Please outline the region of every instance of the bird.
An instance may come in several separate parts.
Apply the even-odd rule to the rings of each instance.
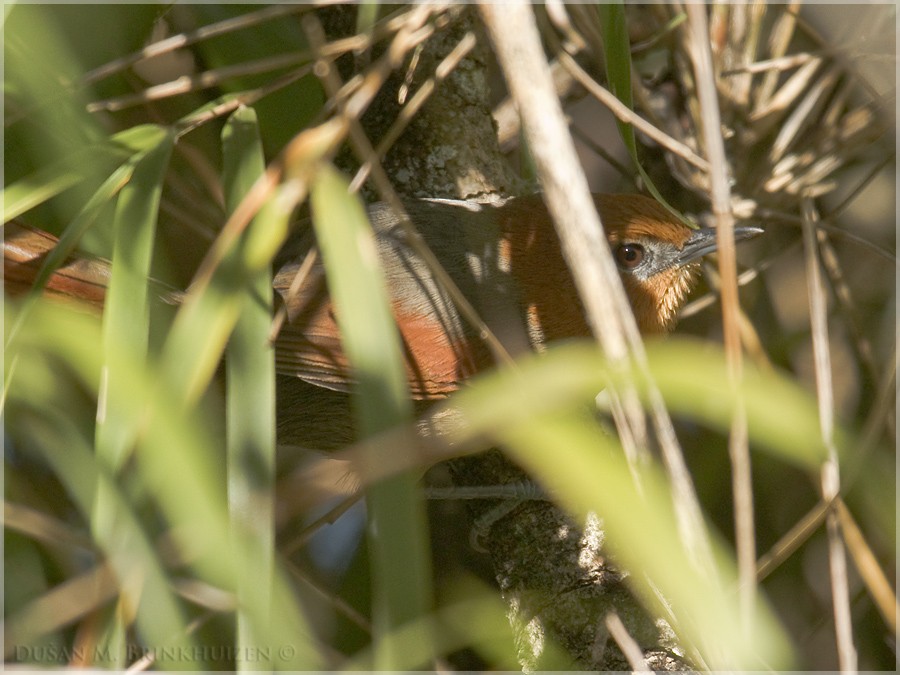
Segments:
[[[459,200],[416,200],[405,205],[416,228],[454,282],[511,355],[538,349],[556,340],[590,336],[582,306],[553,225],[540,194],[514,198],[498,206]],[[457,390],[462,382],[493,364],[493,356],[476,328],[467,324],[447,293],[409,245],[407,234],[390,207],[378,202],[368,209],[406,358],[408,384],[414,399],[440,399]],[[715,229],[687,227],[654,199],[634,194],[597,194],[593,197],[639,328],[644,335],[663,334],[675,326],[678,310],[695,283],[700,258],[716,249]],[[274,280],[291,320],[276,340],[278,370],[335,391],[347,391],[353,375],[341,348],[335,313],[328,297],[323,267],[319,266],[294,296],[286,293],[301,263],[295,254],[279,268]],[[757,235],[761,228],[741,225],[734,230],[738,241]]]
[[[416,229],[450,277],[510,355],[541,349],[557,340],[590,336],[583,309],[550,216],[540,194],[511,198],[499,205],[447,199],[410,199],[404,204]],[[409,235],[387,203],[377,202],[367,207],[405,357],[407,382],[412,398],[423,402],[446,398],[474,375],[493,366],[494,356],[481,335],[483,327],[472,326],[465,320],[448,293],[409,242]],[[593,198],[639,328],[644,335],[664,334],[675,326],[678,310],[695,284],[700,257],[716,250],[715,229],[688,227],[655,200],[638,194],[595,194]],[[324,265],[317,261],[297,288],[292,288],[302,263],[314,243],[309,226],[285,246],[276,261],[273,288],[289,319],[274,339],[278,375],[339,393],[349,393],[353,384],[353,371],[343,350],[335,310],[329,295]],[[42,260],[57,242],[51,235],[8,222],[4,239],[4,277],[7,295],[30,288]],[[109,274],[109,263],[100,259],[75,256],[65,261],[44,287],[52,295],[78,299],[101,307]],[[763,232],[758,226],[735,227],[735,240],[742,241]],[[160,289],[160,295],[177,298],[177,293]],[[290,405],[293,397],[287,395],[282,405]]]

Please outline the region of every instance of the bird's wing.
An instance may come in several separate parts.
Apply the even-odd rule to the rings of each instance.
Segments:
[[[413,397],[422,400],[443,398],[457,389],[459,382],[490,361],[486,351],[479,341],[471,339],[464,329],[455,308],[415,254],[411,253],[397,232],[377,231],[378,246],[404,353],[408,386]],[[324,268],[317,262],[294,293],[288,291],[301,266],[296,257],[278,271],[274,285],[286,307],[289,319],[276,338],[276,363],[279,373],[298,377],[312,384],[343,392],[349,391],[353,383],[352,370],[341,344],[337,317],[326,288]]]

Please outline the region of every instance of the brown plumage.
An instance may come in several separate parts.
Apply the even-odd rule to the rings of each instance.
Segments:
[[[45,259],[57,244],[57,239],[50,234],[24,226],[16,222],[9,222],[4,227],[3,247],[4,253],[4,290],[7,295],[14,296],[28,291],[32,286]],[[66,260],[47,281],[44,292],[52,296],[102,307],[109,278],[109,265],[105,261],[86,257],[73,257]]]
[[[575,287],[560,250],[554,227],[539,195],[512,199],[499,207],[449,200],[417,200],[406,204],[414,224],[442,265],[504,347],[514,355],[556,340],[589,334]],[[444,397],[456,389],[461,381],[492,364],[491,354],[474,328],[463,320],[450,298],[407,243],[406,236],[385,204],[374,204],[369,209],[395,315],[405,349],[409,385],[414,398],[426,400]],[[679,306],[691,288],[697,259],[716,248],[713,230],[693,230],[680,223],[655,201],[638,195],[595,195],[595,201],[639,326],[643,333],[659,333],[672,328]],[[321,266],[315,266],[295,296],[288,293],[303,254],[303,246],[295,245],[279,268],[274,285],[292,318],[276,338],[277,371],[335,391],[348,391],[352,377],[343,349]],[[4,244],[6,285],[8,293],[28,287],[54,240],[45,234],[7,223]],[[69,259],[46,287],[54,294],[101,304],[109,267],[101,260]],[[759,228],[737,228],[738,240],[759,232]]]
[[[423,200],[406,204],[414,224],[449,274],[509,352],[516,354],[558,339],[589,335],[578,294],[559,247],[556,231],[539,195],[509,200],[499,208],[449,200]],[[410,250],[403,232],[386,205],[376,204],[369,209],[395,314],[406,352],[408,382],[415,398],[440,398],[454,391],[462,380],[493,363],[488,348],[472,327],[466,323],[420,259]],[[641,332],[650,334],[668,331],[675,322],[677,311],[692,285],[698,257],[715,249],[714,230],[687,228],[655,201],[638,195],[595,195],[595,201]],[[278,370],[331,389],[346,391],[350,380],[349,366],[341,349],[335,316],[327,295],[323,269],[317,267],[296,297],[286,293],[300,264],[291,261],[281,268],[275,282],[293,320],[279,335]],[[736,235],[740,240],[759,232],[758,228],[737,228]]]

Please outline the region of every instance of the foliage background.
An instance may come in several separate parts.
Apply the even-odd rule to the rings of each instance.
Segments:
[[[417,666],[430,661],[428,648],[403,661],[391,644],[425,644],[456,667],[517,667],[504,617],[483,558],[433,562],[437,633],[395,633],[372,603],[359,506],[303,547],[295,542],[325,506],[272,528],[275,460],[271,431],[231,427],[251,403],[223,384],[216,363],[231,333],[251,315],[252,283],[259,284],[290,214],[265,208],[256,222],[259,240],[246,237],[189,311],[138,301],[149,293],[139,268],[171,287],[185,289],[257,173],[242,177],[238,166],[271,164],[302,130],[312,130],[269,194],[313,191],[326,211],[346,201],[342,186],[326,177],[329,156],[347,170],[353,163],[331,141],[329,95],[311,69],[309,33],[301,17],[318,9],[299,8],[271,21],[251,20],[231,33],[201,39],[170,54],[106,74],[94,70],[162,39],[258,11],[261,6],[213,5],[4,6],[5,67],[4,218],[16,216],[108,260],[126,260],[119,317],[95,318],[51,303],[8,301],[5,317],[5,659],[33,665],[125,665],[147,656],[146,666],[260,667],[247,653],[271,645],[293,647],[281,667]],[[748,369],[768,377],[748,403],[773,416],[771,427],[751,428],[757,552],[768,552],[821,501],[814,437],[789,437],[784,427],[817,428],[807,265],[800,241],[801,189],[812,190],[823,219],[818,250],[825,267],[835,411],[842,433],[842,499],[862,538],[845,537],[853,637],[863,670],[893,667],[896,629],[876,608],[896,608],[893,590],[874,587],[864,561],[893,579],[896,562],[894,427],[895,347],[894,8],[871,5],[854,17],[852,34],[818,38],[841,8],[809,8],[780,53],[826,59],[817,71],[806,60],[753,76],[755,94],[772,72],[781,100],[766,115],[720,88],[735,194],[755,204],[738,203],[737,213],[766,226],[766,236],[740,249],[740,262],[757,273],[741,290]],[[798,668],[835,669],[839,661],[832,616],[827,533],[820,523],[802,535],[761,584]],[[680,11],[629,6],[625,14],[637,76],[636,109],[704,155],[680,25],[665,33],[666,20]],[[729,548],[735,538],[726,423],[711,423],[697,398],[674,405],[679,435],[705,515]],[[630,167],[612,117],[596,100],[573,87],[566,104],[591,188],[612,192],[635,190],[633,169],[615,173],[603,153]],[[509,410],[497,404],[521,385],[512,382],[477,404],[489,413],[486,436],[515,445],[514,456],[568,496],[563,505],[578,511],[580,495],[607,488],[602,475],[551,475],[509,434]],[[641,164],[676,207],[700,217],[709,209],[706,188],[682,159],[642,137]],[[538,10],[548,53],[563,51],[581,35],[591,76],[604,83],[597,16],[572,7],[573,30]],[[700,293],[677,332],[720,343],[722,319],[714,301]],[[714,385],[718,374],[708,354],[681,356],[675,339],[656,367]],[[405,8],[359,5],[356,28],[382,45],[397,29],[384,21]],[[250,117],[211,115],[193,128],[183,121],[262,86]],[[709,11],[713,26],[728,27],[716,52],[724,60],[750,42],[720,6]],[[555,429],[576,458],[596,450],[553,418],[531,436]],[[133,102],[128,97],[183,76],[188,85],[176,95]],[[251,402],[267,401],[266,366],[246,367]],[[96,423],[102,369],[109,373],[110,419]],[[530,171],[514,132],[506,136],[512,163],[526,181]],[[351,72],[367,73],[377,52],[364,45],[353,54]],[[773,35],[783,8],[758,13],[758,35]],[[809,396],[787,405],[774,384],[794,384]],[[529,386],[546,391],[567,377],[537,373]],[[659,384],[676,404],[687,386],[677,378]],[[232,450],[235,436],[252,438],[253,461]],[[760,41],[755,60],[779,57],[774,39]],[[499,111],[505,95],[500,72],[488,71]],[[159,649],[162,645],[198,649],[196,662]],[[276,470],[287,474],[301,459],[283,451]],[[770,150],[787,133],[791,152],[774,161]],[[709,267],[701,291],[716,286],[715,267]],[[253,606],[259,584],[272,606]],[[408,50],[397,70],[407,74],[415,49]],[[351,274],[353,263],[336,262],[333,274]],[[629,504],[621,503],[621,521],[638,517]],[[634,521],[635,537],[649,533],[647,522]],[[417,539],[401,527],[395,536],[405,543]],[[441,9],[429,17],[441,35]],[[255,421],[275,415],[264,403]],[[238,139],[229,151],[222,129]],[[688,588],[703,603],[705,589]],[[241,136],[241,124],[259,129]]]

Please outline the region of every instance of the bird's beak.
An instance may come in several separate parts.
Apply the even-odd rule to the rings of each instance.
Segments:
[[[685,243],[678,257],[677,264],[683,265],[717,250],[716,229],[712,228],[701,228],[694,231],[690,237]],[[734,228],[734,234],[735,242],[746,240],[763,233],[763,229],[757,226],[740,226]]]

